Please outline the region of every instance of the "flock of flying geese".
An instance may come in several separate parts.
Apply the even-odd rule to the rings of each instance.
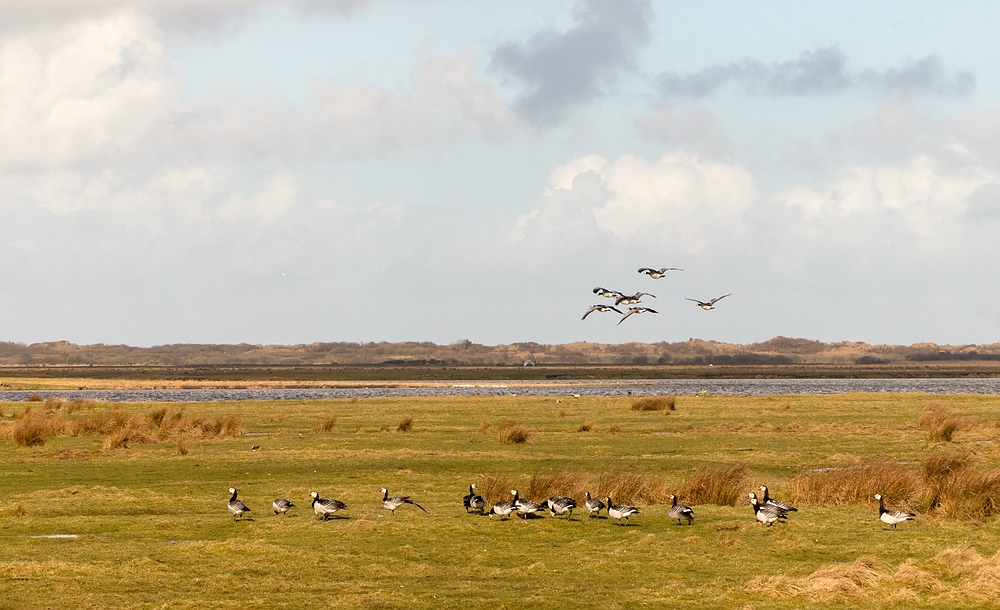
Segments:
[[[468,494],[463,497],[463,505],[467,513],[489,514],[491,520],[495,514],[502,520],[517,512],[525,519],[547,509],[552,517],[561,516],[571,519],[573,510],[578,508],[577,502],[572,498],[564,496],[553,496],[541,503],[519,497],[518,490],[511,490],[512,500],[496,502],[486,513],[486,499],[476,492],[477,486],[470,483]],[[787,514],[799,510],[785,502],[771,497],[767,486],[762,484],[759,488],[763,495],[759,499],[755,492],[749,492],[748,496],[757,521],[769,527],[776,522],[787,520]],[[583,506],[589,517],[599,517],[602,510],[606,511],[608,518],[617,520],[618,526],[640,512],[639,508],[626,504],[614,504],[609,496],[603,501],[594,497],[587,491]],[[329,498],[321,498],[317,492],[311,492],[313,511],[324,521],[339,511],[348,509],[343,502]],[[886,509],[881,494],[877,494],[873,497],[879,501],[879,520],[896,530],[899,523],[913,519],[915,513]],[[380,504],[394,516],[394,510],[409,503],[427,514],[427,511],[408,496],[389,496],[386,487],[379,491],[384,495]],[[668,511],[669,518],[692,525],[694,517],[693,509],[687,505],[678,503],[675,495],[670,495],[671,505]],[[235,520],[252,511],[245,503],[237,498],[237,489],[230,488],[231,497],[227,507]],[[286,499],[280,498],[273,501],[272,508],[275,515],[284,515],[296,505]]]
[[[628,307],[628,312],[623,312],[616,307],[620,305],[639,305],[642,297],[647,296],[657,299],[656,295],[639,291],[631,295],[627,295],[622,292],[601,287],[595,287],[592,292],[597,295],[614,300],[614,305],[602,304],[594,304],[586,311],[581,320],[585,320],[592,312],[615,312],[622,316],[617,324],[621,324],[624,320],[633,315],[647,313],[658,314],[656,310],[644,306]],[[646,275],[653,279],[662,279],[669,271],[684,271],[679,268],[665,267],[658,269],[644,267],[637,270],[639,274]],[[708,301],[703,301],[685,297],[685,299],[693,302],[699,307],[706,311],[714,309],[715,303],[732,294],[730,293],[712,299]]]

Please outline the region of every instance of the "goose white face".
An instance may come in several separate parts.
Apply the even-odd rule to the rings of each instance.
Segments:
[[[320,495],[316,492],[311,492],[310,496],[313,498],[318,498],[318,495]]]
[[[879,494],[877,494],[873,497],[877,500],[881,500],[882,498],[883,497]]]
[[[235,493],[236,491],[236,489],[234,488],[229,488],[229,493]]]
[[[379,493],[387,493],[387,489],[385,488],[383,488],[379,490]]]

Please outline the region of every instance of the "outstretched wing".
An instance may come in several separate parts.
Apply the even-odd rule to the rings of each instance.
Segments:
[[[713,298],[708,304],[713,305],[720,300],[729,296],[731,296],[731,293],[728,294]]]
[[[597,305],[593,305],[587,310],[581,319],[581,320],[585,320],[585,318],[593,312],[601,308]]]

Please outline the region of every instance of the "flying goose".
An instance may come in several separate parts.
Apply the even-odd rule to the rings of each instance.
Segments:
[[[613,306],[609,305],[601,304],[595,304],[590,307],[585,313],[581,319],[583,320],[594,311],[605,312],[612,311],[620,314],[624,313],[619,310]]]
[[[394,517],[394,510],[405,504],[410,504],[415,506],[427,514],[427,511],[421,506],[413,501],[407,496],[401,496],[389,497],[386,488],[382,488],[380,491],[384,494],[382,501],[383,508],[390,511]]]
[[[237,489],[230,487],[229,491],[232,495],[228,503],[228,509],[233,516],[234,522],[238,517],[241,519],[244,512],[251,512],[251,509],[243,502],[237,499]]]
[[[509,518],[510,514],[517,510],[513,502],[503,501],[494,505],[490,510],[489,514],[491,521],[494,514],[499,515],[501,520],[505,517]]]
[[[577,504],[572,498],[560,496],[554,496],[542,503],[549,508],[550,514],[553,518],[557,515],[567,515],[571,520],[573,509],[577,508]]]
[[[619,293],[619,295],[615,301],[615,305],[631,305],[640,303],[642,297],[646,295],[657,299],[656,295],[639,291],[632,295],[626,295]]]
[[[649,276],[653,279],[661,279],[665,276],[667,271],[683,271],[683,269],[677,268],[673,268],[665,267],[660,269],[644,268],[640,268],[638,271],[639,274],[644,274]]]
[[[275,515],[283,514],[287,514],[288,509],[295,506],[293,503],[288,500],[283,498],[279,498],[274,500],[272,504],[273,511]]]
[[[518,513],[522,514],[522,518],[526,520],[528,516],[536,513],[543,509],[543,505],[528,499],[522,499],[520,498],[517,490],[511,490],[511,494],[514,498],[513,503]]]
[[[608,298],[616,299],[621,296],[625,296],[621,292],[600,287],[593,288],[593,293],[603,297]]]
[[[477,511],[481,514],[483,514],[485,507],[485,499],[480,495],[476,494],[474,490],[478,487],[474,484],[470,484],[469,490],[469,494],[463,497],[463,504],[467,512],[467,513]]]
[[[672,504],[668,512],[668,517],[678,519],[678,525],[680,525],[682,519],[687,521],[690,526],[693,521],[693,510],[688,506],[684,504],[678,504],[675,494],[670,496]]]
[[[618,505],[613,504],[610,497],[606,498],[608,516],[617,520],[619,526],[621,524],[621,520],[625,519],[627,526],[629,517],[640,512],[638,508],[626,504]]]
[[[731,293],[714,298],[707,302],[704,302],[696,299],[686,298],[684,299],[695,302],[699,307],[706,311],[714,309],[714,304],[720,300],[726,297],[731,296]]]
[[[628,313],[624,314],[617,324],[621,325],[620,324],[631,315],[636,314],[650,313],[657,314],[658,312],[650,308],[644,307],[628,307]]]
[[[340,501],[328,498],[320,498],[318,493],[314,491],[310,494],[312,498],[312,507],[315,513],[321,516],[324,521],[328,520],[329,516],[341,510],[347,509],[346,505]]]
[[[908,520],[912,520],[917,515],[899,510],[886,510],[883,499],[880,493],[874,496],[879,502],[879,518],[882,522],[892,526],[893,530],[897,530],[897,524],[901,523]]]
[[[782,501],[770,497],[768,487],[765,485],[761,485],[758,489],[763,492],[762,504],[767,505],[773,505],[787,512],[796,512],[798,509]]]
[[[598,516],[601,510],[605,508],[605,504],[600,500],[592,497],[588,490],[585,494],[586,498],[584,506],[589,513],[589,517]]]
[[[754,511],[756,519],[763,524],[770,526],[775,522],[781,519],[786,519],[785,511],[773,505],[763,505],[759,503],[755,493],[752,492],[748,494],[750,499],[750,503]]]

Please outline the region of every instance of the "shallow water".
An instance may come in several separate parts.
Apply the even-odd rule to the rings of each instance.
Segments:
[[[837,394],[851,392],[876,393],[1000,394],[1000,378],[923,378],[919,379],[763,379],[582,381],[546,382],[516,382],[509,385],[496,382],[462,383],[443,383],[437,386],[280,389],[217,389],[0,391],[0,401],[21,402],[33,394],[65,400],[85,398],[108,402],[193,402],[259,400],[305,400],[335,398],[433,397],[440,396],[600,396],[695,395],[702,393],[717,395],[750,396],[799,394]]]

